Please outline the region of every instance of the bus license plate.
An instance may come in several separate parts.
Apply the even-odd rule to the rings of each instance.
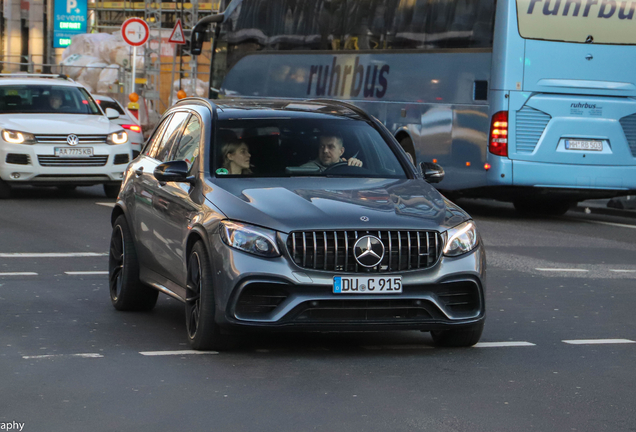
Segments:
[[[86,157],[93,157],[93,148],[85,147],[87,148],[81,147],[66,148],[64,147],[55,147],[54,149],[56,157],[78,157],[82,158]]]
[[[402,293],[402,285],[401,276],[385,277],[333,277],[333,293],[338,294],[381,294]]]
[[[603,151],[603,142],[595,140],[565,140],[565,148],[569,150],[597,151]]]

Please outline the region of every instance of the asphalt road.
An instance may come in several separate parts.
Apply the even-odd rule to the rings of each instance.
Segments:
[[[151,313],[120,313],[109,302],[106,273],[110,207],[99,186],[65,194],[53,189],[24,189],[18,198],[0,202],[0,425],[23,423],[23,431],[369,431],[636,431],[636,321],[633,313],[636,302],[636,219],[572,212],[561,218],[524,218],[515,214],[510,205],[484,201],[464,201],[459,203],[474,216],[487,248],[489,263],[486,328],[480,345],[467,349],[432,349],[429,334],[417,332],[255,335],[242,338],[234,351],[208,354],[173,353],[187,349],[183,305],[162,295]],[[78,255],[45,256],[49,253]]]

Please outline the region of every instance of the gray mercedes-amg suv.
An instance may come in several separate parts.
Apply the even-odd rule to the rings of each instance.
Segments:
[[[449,201],[427,183],[443,179],[443,168],[426,162],[417,168],[382,124],[355,106],[333,101],[237,100],[212,101],[194,98],[181,100],[165,114],[139,157],[129,165],[112,217],[112,233],[109,262],[111,301],[117,310],[152,310],[160,291],[185,303],[187,334],[193,349],[215,349],[227,342],[229,327],[341,331],[413,329],[431,332],[435,343],[444,346],[473,346],[481,337],[485,315],[485,252],[474,222],[464,211]]]

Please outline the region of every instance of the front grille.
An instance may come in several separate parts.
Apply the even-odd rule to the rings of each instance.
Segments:
[[[12,153],[6,155],[6,163],[11,164],[26,165],[30,164],[30,159],[29,155],[25,154],[10,154]]]
[[[309,322],[313,323],[328,322],[379,322],[388,321],[392,322],[399,321],[424,321],[433,319],[434,315],[440,315],[434,312],[435,308],[428,301],[418,300],[400,299],[402,300],[329,300],[313,301],[300,313],[295,318],[295,322]]]
[[[277,284],[259,283],[252,283],[242,291],[236,306],[236,313],[239,317],[246,318],[262,316],[270,313],[288,297],[288,293]]]
[[[38,155],[38,161],[41,166],[54,167],[84,167],[105,166],[108,160],[108,155],[100,156],[95,156],[83,158],[77,158],[49,156]]]
[[[541,111],[525,106],[522,109],[516,112],[516,149],[517,153],[532,153],[535,149],[537,144],[549,122],[551,120],[551,116]]]
[[[38,144],[68,145],[67,139],[70,134],[65,134],[63,135],[36,135],[35,138]],[[79,139],[79,145],[107,144],[107,135],[83,135],[75,134]]]
[[[631,115],[620,119],[620,123],[623,129],[625,135],[632,154],[636,158],[636,113]]]
[[[436,263],[440,255],[442,247],[442,237],[438,232],[418,231],[312,231],[310,232],[292,232],[289,236],[287,242],[287,248],[293,260],[298,266],[309,269],[318,270],[350,272],[387,272],[429,268]],[[354,246],[357,239],[368,234],[373,235],[379,238],[384,245],[385,251],[383,259],[378,266],[371,268],[360,267],[354,257]]]
[[[127,164],[129,161],[129,155],[127,154],[117,154],[114,159],[114,164],[116,165],[123,164]]]

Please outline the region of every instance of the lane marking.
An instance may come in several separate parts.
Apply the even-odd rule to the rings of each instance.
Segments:
[[[585,222],[599,224],[605,225],[612,226],[627,228],[636,229],[636,225],[623,224],[619,223],[607,222],[601,221],[597,221],[585,220]]]
[[[481,342],[474,345],[475,348],[480,348],[501,347],[513,347],[532,346],[536,346],[536,344],[531,343],[523,341],[512,341],[508,342]]]
[[[66,271],[65,274],[70,275],[107,275],[110,273],[107,271]]]
[[[6,272],[4,273],[0,273],[0,276],[37,276],[38,274],[39,273],[31,272]]]
[[[551,272],[549,271],[560,272],[589,272],[589,270],[585,269],[573,269],[555,268],[535,268],[535,270],[542,271]]]
[[[583,339],[581,340],[563,340],[562,342],[569,344],[576,345],[609,344],[621,344],[636,343],[636,342],[631,340],[625,339]]]
[[[97,202],[96,202],[95,204],[102,206],[114,208],[112,207],[115,207],[116,203]]]
[[[636,270],[631,270],[613,269],[608,270],[612,272],[623,273],[636,273]]]
[[[101,358],[105,357],[101,354],[93,353],[85,353],[81,354],[64,354],[46,355],[24,356],[21,357],[24,359],[37,359],[54,358],[69,357],[92,358]]]
[[[214,355],[219,353],[215,351],[207,351],[185,350],[179,350],[177,351],[158,351],[138,352],[142,355],[147,356],[158,356],[179,355]]]
[[[0,258],[50,258],[73,257],[97,257],[108,256],[108,253],[102,253],[80,252],[73,253],[0,253]]]

